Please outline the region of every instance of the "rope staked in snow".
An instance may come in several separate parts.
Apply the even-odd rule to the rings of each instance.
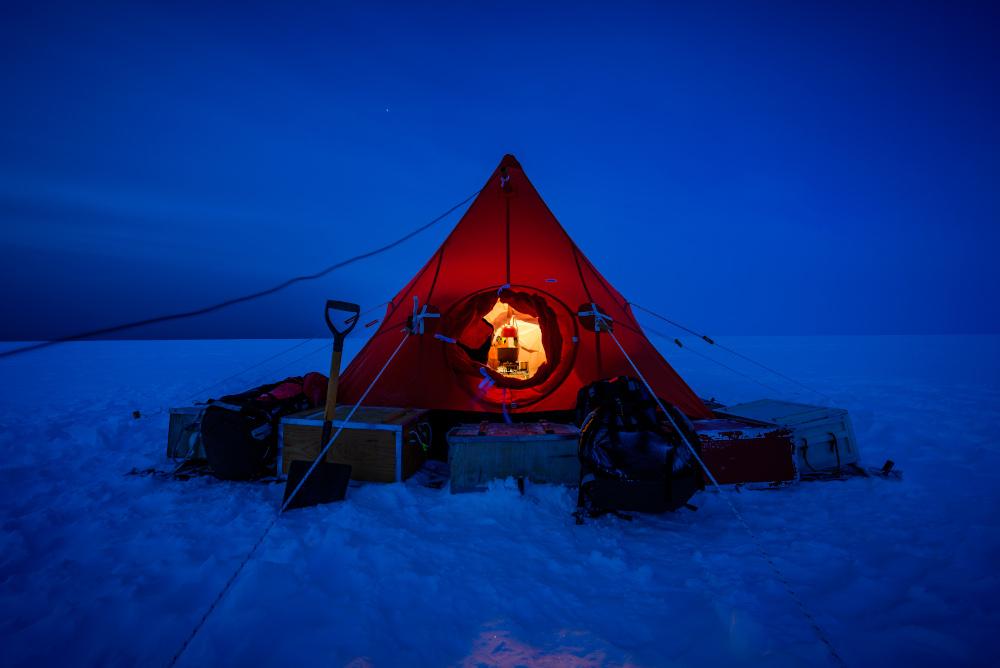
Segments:
[[[712,345],[761,368],[829,401],[834,402],[833,398],[826,394],[802,383],[733,349],[716,342],[711,337],[700,333],[628,300],[627,304],[686,332]]]
[[[185,651],[217,606],[229,591],[246,565],[254,555],[276,523],[280,515],[275,515],[270,521],[264,531],[227,581],[220,593],[212,602],[192,631],[168,664],[171,668],[175,666]]]
[[[728,493],[724,492],[716,479],[707,467],[685,434],[676,423],[659,398],[610,328],[601,328],[608,333],[662,411],[681,438],[717,491],[727,504],[753,542],[762,559],[769,565],[777,580],[781,583],[817,636],[827,649],[835,664],[846,668],[846,664],[819,623],[809,611],[776,564],[733,501]],[[606,316],[595,316],[603,321]]]
[[[233,298],[205,307],[184,312],[159,316],[56,338],[48,341],[39,342],[0,352],[0,359],[10,357],[63,343],[106,335],[166,322],[191,318],[217,311],[236,304],[252,301],[281,291],[297,283],[318,279],[334,271],[362,260],[370,258],[392,249],[431,227],[442,220],[477,196],[483,189],[479,189],[435,218],[392,242],[375,249],[352,257],[329,266],[312,274],[296,276],[274,286],[249,294]]]
[[[294,497],[344,429],[342,424],[323,448],[299,483],[279,510],[270,521],[262,533],[202,616],[171,660],[168,664],[171,668],[177,664],[181,657],[218,605],[231,589],[242,571],[253,557]],[[361,405],[410,336],[412,332],[405,329],[405,333],[398,345],[357,402],[353,406],[343,422],[347,423]]]

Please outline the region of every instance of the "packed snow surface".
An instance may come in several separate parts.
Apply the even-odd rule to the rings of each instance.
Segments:
[[[484,493],[459,495],[411,483],[353,486],[345,503],[290,512],[282,517],[181,659],[178,665],[476,666],[480,665],[777,666],[833,665],[831,656],[721,497],[708,491],[695,496],[698,511],[573,524],[574,491],[558,487],[530,485],[523,497],[509,480]],[[0,362],[0,500],[0,647],[4,665],[165,666],[276,513],[283,486],[196,479],[181,481],[127,475],[132,468],[171,468],[165,456],[167,408],[308,370],[327,370],[327,344],[313,340],[285,353],[293,341],[77,342]],[[804,483],[778,491],[742,491],[733,498],[789,583],[849,666],[925,666],[990,665],[996,656],[1000,613],[1000,337],[780,337],[727,339],[723,342],[822,391],[851,413],[865,464],[877,466],[890,457],[905,474],[901,482],[856,478],[844,482]],[[672,345],[664,354],[701,395],[729,402],[771,397],[823,404],[828,401],[713,348],[695,348],[775,388],[765,388]]]

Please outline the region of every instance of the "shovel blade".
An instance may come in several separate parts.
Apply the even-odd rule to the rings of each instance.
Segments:
[[[337,463],[321,462],[307,479],[285,510],[289,510],[344,500],[352,469],[350,465]],[[311,466],[311,462],[293,460],[290,465],[284,493],[283,504],[288,501],[288,497],[296,488]]]

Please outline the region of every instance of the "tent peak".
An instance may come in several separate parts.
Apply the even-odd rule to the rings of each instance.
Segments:
[[[513,154],[507,153],[509,154],[505,154],[499,166],[500,168],[504,168],[511,167],[521,168],[520,164],[516,158]]]

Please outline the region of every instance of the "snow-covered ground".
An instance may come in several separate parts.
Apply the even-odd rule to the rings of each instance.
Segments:
[[[351,665],[355,666],[574,665],[833,665],[811,629],[721,498],[706,492],[694,498],[701,510],[625,521],[610,518],[576,527],[570,515],[576,496],[567,489],[533,485],[522,498],[509,482],[482,494],[455,495],[414,484],[368,485],[352,489],[346,503],[291,512],[281,520],[182,658],[180,665]],[[282,486],[196,479],[182,482],[126,475],[133,467],[169,467],[164,457],[167,416],[159,408],[328,365],[321,341],[305,344],[199,395],[197,391],[295,343],[287,341],[78,342],[0,362],[0,662],[4,665],[165,666],[276,511]],[[993,665],[1000,619],[1000,337],[734,337],[723,341],[818,388],[850,410],[867,465],[893,458],[905,473],[902,483],[868,479],[798,485],[782,491],[743,491],[735,499],[762,542],[849,665]],[[773,375],[757,374],[780,395],[672,346],[663,351],[700,394],[731,402],[769,396],[820,402]],[[756,370],[721,351],[695,348],[748,373]]]

